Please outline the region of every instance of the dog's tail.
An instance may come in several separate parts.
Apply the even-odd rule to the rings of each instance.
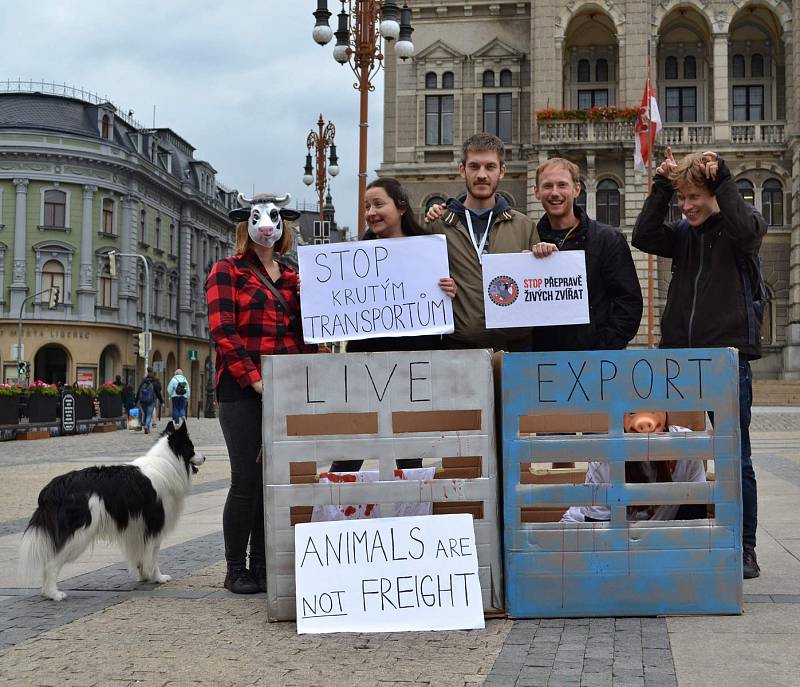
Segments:
[[[46,510],[40,507],[36,509],[22,537],[19,553],[18,578],[21,587],[36,587],[42,582],[45,565],[54,557],[56,547],[53,534],[53,524],[48,517]]]

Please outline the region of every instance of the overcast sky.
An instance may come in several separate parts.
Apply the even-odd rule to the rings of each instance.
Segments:
[[[155,126],[171,128],[196,148],[195,157],[212,163],[222,184],[244,191],[290,192],[294,199],[317,208],[316,191],[302,183],[306,136],[321,114],[335,123],[340,172],[331,185],[338,222],[355,230],[357,205],[358,139],[358,94],[351,69],[332,60],[332,42],[321,48],[311,38],[315,0],[114,0],[100,5],[94,0],[1,0],[0,41],[3,52],[0,80],[22,78],[73,84],[104,96],[149,128],[156,105]],[[382,145],[383,71],[375,79],[376,90],[370,95],[368,180],[380,163]],[[339,1],[329,0],[334,30]]]

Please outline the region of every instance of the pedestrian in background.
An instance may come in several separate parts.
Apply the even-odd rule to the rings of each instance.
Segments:
[[[148,365],[146,376],[138,387],[135,399],[142,409],[142,426],[145,433],[149,435],[153,417],[153,412],[156,402],[164,403],[161,393],[161,387],[160,383],[154,374],[153,368]]]
[[[242,207],[228,214],[237,223],[234,255],[220,260],[213,265],[205,285],[206,289],[210,332],[216,348],[216,394],[219,410],[219,418],[231,465],[231,483],[223,513],[223,532],[227,570],[224,587],[235,594],[248,594],[266,591],[266,566],[261,454],[262,442],[262,394],[264,390],[260,361],[261,355],[308,353],[317,352],[317,347],[304,344],[300,323],[300,305],[297,273],[280,259],[292,246],[292,233],[283,220],[298,218],[299,213],[285,208],[275,209],[275,196],[258,196],[251,201],[253,208]],[[273,203],[271,213],[261,213],[264,203]],[[246,564],[249,542],[249,571]]]
[[[759,577],[760,571],[755,552],[757,520],[757,483],[752,463],[749,431],[752,399],[752,374],[749,361],[761,358],[761,323],[756,296],[760,282],[759,248],[768,228],[764,218],[742,198],[729,168],[716,152],[693,153],[676,162],[669,147],[666,158],[657,168],[652,189],[635,224],[631,243],[642,251],[672,259],[672,275],[661,320],[661,348],[696,347],[736,347],[739,355],[739,406],[741,453],[743,578]],[[666,221],[673,192],[684,218],[675,223]]]
[[[188,381],[179,367],[175,372],[167,387],[167,394],[171,401],[172,420],[175,424],[181,419],[186,417],[187,411],[188,401],[190,397],[190,386]]]

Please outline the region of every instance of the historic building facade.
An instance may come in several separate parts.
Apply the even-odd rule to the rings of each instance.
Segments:
[[[22,311],[24,359],[31,364],[31,379],[98,384],[118,374],[136,384],[141,378],[144,366],[135,351],[135,335],[144,327],[145,297],[150,297],[150,328],[153,334],[151,360],[165,382],[177,367],[183,368],[193,386],[192,413],[203,394],[211,364],[203,282],[213,261],[231,252],[234,225],[226,217],[237,196],[216,182],[216,170],[207,162],[194,158],[194,147],[169,128],[146,129],[111,104],[83,91],[37,83],[0,83],[0,365],[3,381],[17,380],[17,363],[11,349],[17,341],[17,320]],[[148,264],[149,284],[140,258],[117,258],[116,274],[112,274],[109,252],[144,255]],[[48,289],[53,286],[60,288],[61,298],[55,309],[48,308]]]
[[[669,144],[675,155],[712,148],[727,160],[743,197],[762,212],[770,226],[760,255],[773,300],[763,328],[764,358],[753,366],[757,377],[800,378],[800,215],[792,212],[800,193],[800,89],[794,86],[800,74],[800,50],[793,47],[793,24],[800,21],[800,3],[776,0],[722,2],[715,0],[596,0],[538,1],[474,0],[468,3],[420,0],[413,3],[415,59],[399,62],[388,46],[385,77],[384,157],[379,174],[398,177],[408,188],[419,214],[430,204],[464,192],[457,170],[461,142],[474,132],[489,131],[503,138],[508,148],[508,171],[501,189],[515,206],[538,220],[542,211],[532,194],[535,168],[550,156],[566,156],[581,167],[585,191],[579,200],[596,219],[618,226],[629,236],[647,191],[647,178],[633,169],[633,120],[623,111],[606,120],[585,119],[581,111],[596,107],[639,108],[648,71],[648,53],[664,129],[657,142],[657,158]],[[655,261],[655,335],[670,273],[669,260]],[[647,256],[633,250],[646,295]],[[646,344],[646,315],[636,343]]]

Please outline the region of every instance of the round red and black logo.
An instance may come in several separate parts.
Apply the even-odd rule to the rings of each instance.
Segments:
[[[499,306],[509,306],[515,302],[519,294],[519,287],[515,280],[509,276],[499,275],[490,282],[488,288],[488,295],[490,300],[495,304]]]

